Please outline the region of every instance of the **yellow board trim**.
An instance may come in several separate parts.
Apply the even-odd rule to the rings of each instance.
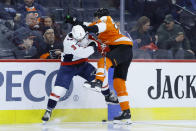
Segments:
[[[131,108],[132,120],[134,121],[155,120],[196,120],[196,107],[185,107],[187,108],[179,107],[178,108],[174,107],[176,108]],[[107,120],[108,116],[108,112],[107,108],[101,109],[103,108],[99,109],[55,109],[53,112],[52,116],[51,121],[56,119],[57,120],[61,122],[100,122],[103,120]],[[42,123],[41,118],[43,115],[45,110],[0,110],[0,124],[11,124],[32,123]]]
[[[57,120],[61,122],[100,122],[103,120],[107,120],[107,108],[103,108],[105,109],[55,109],[53,112],[51,119],[51,121],[56,119]],[[13,124],[32,123],[42,123],[41,118],[43,115],[45,111],[46,110],[0,110],[0,124]]]
[[[168,108],[133,108],[131,109],[132,119],[133,121],[144,120],[196,120],[196,107],[178,107],[170,108],[166,107]]]

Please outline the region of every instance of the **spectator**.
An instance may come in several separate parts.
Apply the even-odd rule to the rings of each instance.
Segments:
[[[9,13],[4,9],[4,5],[0,3],[0,19],[6,19],[4,20],[12,19]]]
[[[25,20],[25,24],[22,26],[24,27],[31,30],[32,32],[33,30],[34,35],[40,39],[42,38],[42,34],[39,30],[40,26],[39,28],[39,21],[38,23],[37,18],[35,14],[33,13],[29,13],[28,15],[27,13]]]
[[[164,49],[171,50],[175,58],[175,54],[180,50],[183,50],[189,52],[189,54],[194,55],[193,51],[191,49],[189,41],[185,35],[184,31],[180,25],[175,24],[173,16],[169,14],[168,16],[167,14],[164,20],[164,23],[160,25],[160,26],[157,32],[158,38],[158,46],[160,49]]]
[[[63,49],[63,44],[61,43],[56,42],[55,39],[54,29],[50,28],[46,28],[45,31],[44,35],[43,33],[44,43],[44,47],[41,51],[41,53],[40,51],[41,55],[40,58],[43,59],[56,59],[60,58],[60,55]]]
[[[39,53],[43,43],[42,34],[39,30],[39,21],[38,23],[37,18],[35,14],[33,13],[28,13],[26,16],[25,20],[25,24],[24,22],[23,25],[18,27],[15,32],[19,33],[16,35],[21,35],[24,33],[22,32],[17,31],[20,30],[24,30],[28,31],[32,34],[33,34],[34,37],[33,46],[35,46],[37,49]],[[39,55],[36,57],[39,58]]]
[[[51,17],[47,16],[49,17],[45,17],[43,23],[45,27],[52,27],[53,26],[53,22],[54,22]]]
[[[42,6],[34,2],[34,0],[24,0],[24,4],[20,7],[18,7],[18,12],[21,13],[23,19],[24,18],[25,18],[28,13],[35,13],[35,14],[39,21],[41,17],[45,16],[45,12]]]
[[[34,13],[30,13],[26,15],[25,24],[25,26],[31,29],[32,30],[37,30],[39,27],[39,23],[35,14]]]
[[[14,45],[10,42],[11,36],[12,38],[13,31],[8,28],[5,23],[5,21],[1,20],[0,21],[0,37],[1,35],[0,40],[0,48],[3,49],[7,49],[5,50],[14,48]]]
[[[143,15],[149,17],[151,21],[151,25],[153,26],[153,32],[155,33],[157,29],[163,20],[165,15],[170,13],[171,11],[172,4],[171,0],[145,0],[144,4]]]
[[[150,24],[150,19],[148,17],[144,16],[143,16],[139,18],[136,25],[132,28],[131,33],[130,32],[132,39],[133,37],[134,43],[134,48],[140,48],[144,46],[149,45],[151,43],[155,43],[155,39],[151,37],[150,32],[149,34]]]
[[[43,19],[43,23],[40,23],[40,29],[43,34],[45,30],[45,28],[53,28],[54,30],[55,35],[55,39],[59,42],[63,42],[63,38],[64,39],[66,35],[65,31],[64,31],[59,27],[61,26],[55,23],[55,22],[51,17],[47,16],[44,18]]]
[[[21,19],[21,14],[19,13],[17,13],[16,8],[16,2],[17,4],[16,0],[2,0],[1,3],[2,1],[2,5],[0,2],[0,10],[1,14],[0,12],[0,17],[2,16],[5,18],[3,19],[9,20],[9,26],[11,27],[8,27],[12,30],[15,30],[19,27],[20,23],[19,23]]]
[[[2,5],[2,6],[4,9],[9,15],[13,20],[16,15],[16,11],[15,7],[16,9],[15,5],[15,1],[13,0],[3,0],[1,1]]]
[[[19,50],[16,51],[17,58],[23,59],[24,57],[24,59],[31,58],[38,58],[38,56],[37,52],[38,48],[35,46],[34,45],[34,41],[35,43],[34,38],[35,36],[33,35],[31,30],[24,27],[23,27],[19,29],[17,29],[14,33],[13,38],[13,42],[15,45]]]

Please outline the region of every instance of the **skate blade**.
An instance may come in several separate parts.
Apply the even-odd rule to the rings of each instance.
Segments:
[[[123,120],[113,120],[113,124],[120,124],[129,125],[133,123],[130,119],[125,119]]]
[[[47,121],[42,121],[42,124],[45,125],[46,125]]]
[[[45,125],[49,122],[47,121],[42,120],[42,124]]]

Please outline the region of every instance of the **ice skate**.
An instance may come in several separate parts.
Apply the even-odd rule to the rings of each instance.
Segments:
[[[45,123],[50,120],[50,119],[52,112],[51,110],[46,110],[43,117],[42,118],[43,123]]]
[[[131,116],[129,108],[128,110],[124,110],[120,116],[114,118],[113,123],[116,124],[132,124],[131,120]]]
[[[107,104],[113,104],[114,105],[119,104],[118,98],[113,91],[111,92],[110,93],[110,94],[105,96],[105,100]]]
[[[84,87],[91,90],[98,92],[101,92],[101,90],[103,82],[99,80],[94,80],[90,82],[87,82],[89,81],[84,82],[83,88]]]

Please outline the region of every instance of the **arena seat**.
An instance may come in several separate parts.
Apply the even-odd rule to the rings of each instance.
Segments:
[[[133,59],[152,59],[152,56],[150,52],[139,49],[133,49]]]

